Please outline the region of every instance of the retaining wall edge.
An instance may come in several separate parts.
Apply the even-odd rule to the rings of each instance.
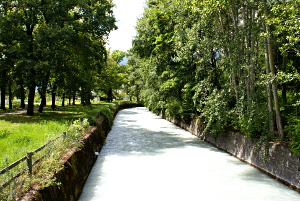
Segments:
[[[258,145],[258,140],[252,140],[241,134],[237,132],[229,131],[228,130],[227,135],[220,135],[216,138],[212,137],[209,133],[203,133],[205,126],[200,119],[193,119],[189,122],[182,120],[176,120],[169,118],[164,117],[163,113],[159,113],[158,115],[163,118],[186,130],[204,140],[234,156],[243,161],[253,166],[262,171],[268,175],[290,187],[300,193],[300,159],[298,156],[294,156],[287,146],[283,144],[277,143],[270,143],[269,150],[267,150],[269,154],[265,162],[263,157],[264,151],[264,147],[258,147],[255,151],[255,147]]]
[[[109,125],[108,119],[101,117],[100,112],[97,116],[97,126],[93,127],[83,138],[84,143],[82,147],[72,149],[69,153],[65,155],[62,164],[64,168],[60,171],[56,173],[57,182],[61,182],[61,185],[53,185],[46,187],[42,189],[32,189],[27,192],[23,197],[16,199],[19,201],[51,201],[55,200],[64,201],[74,201],[78,200],[80,196],[86,181],[91,170],[94,164],[97,159],[95,152],[99,152],[105,142],[106,137],[111,128]],[[117,111],[127,108],[138,107],[143,105],[135,104],[120,104],[114,112],[114,116],[119,112]]]

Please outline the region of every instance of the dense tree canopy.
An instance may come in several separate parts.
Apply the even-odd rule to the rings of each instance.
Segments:
[[[97,76],[106,65],[107,56],[107,52],[104,46],[110,31],[117,28],[115,25],[115,19],[112,10],[114,4],[109,0],[22,0],[18,1],[9,0],[0,2],[0,67],[1,109],[5,109],[5,96],[8,90],[11,95],[14,91],[16,96],[22,100],[21,107],[25,107],[24,101],[25,97],[25,91],[28,91],[28,106],[27,115],[33,115],[33,107],[36,88],[42,100],[40,108],[41,113],[45,104],[45,98],[46,92],[51,92],[53,97],[59,92],[69,97],[73,97],[76,93],[80,93],[83,104],[89,104],[91,97],[91,91],[98,87],[95,86]],[[55,108],[55,100],[51,105]],[[12,100],[12,94],[8,100]]]
[[[137,35],[134,40],[130,61],[132,72],[128,88],[138,89],[138,97],[143,99],[148,107],[155,111],[165,111],[166,115],[178,118],[201,118],[206,124],[206,130],[210,130],[212,134],[217,135],[229,129],[238,130],[250,137],[259,137],[263,139],[276,138],[283,140],[291,140],[292,147],[299,150],[300,140],[297,111],[299,96],[299,53],[300,1],[288,0],[281,1],[263,0],[206,0],[148,0],[143,16],[139,20],[137,26]]]
[[[128,66],[126,65],[121,65],[120,62],[122,61],[126,54],[125,52],[117,50],[115,50],[111,53],[109,53],[105,67],[101,70],[101,72],[97,77],[98,81],[97,82],[97,86],[99,87],[99,91],[105,94],[105,95],[110,103],[113,99],[117,98],[118,92],[118,90],[122,89],[123,85],[127,83]]]

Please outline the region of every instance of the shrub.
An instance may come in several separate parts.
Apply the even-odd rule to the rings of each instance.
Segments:
[[[289,123],[288,126],[285,127],[285,130],[288,134],[288,138],[290,138],[290,142],[289,144],[292,152],[293,151],[296,155],[300,155],[300,119],[296,117],[290,117]]]
[[[206,97],[204,101],[202,102],[205,106],[204,107],[201,111],[201,113],[200,117],[206,125],[205,129],[203,133],[210,131],[213,136],[216,137],[220,134],[226,134],[226,127],[228,126],[229,116],[230,118],[230,113],[226,99],[225,92],[224,90],[219,91],[215,89],[210,95]]]

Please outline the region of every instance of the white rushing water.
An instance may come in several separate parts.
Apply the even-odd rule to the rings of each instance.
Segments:
[[[145,108],[133,108],[120,111],[115,120],[114,125],[106,140],[106,144],[102,149],[85,185],[80,201],[163,201],[217,201],[295,201],[300,201],[300,194],[264,174],[255,168],[244,163],[194,136],[188,132],[151,113]]]

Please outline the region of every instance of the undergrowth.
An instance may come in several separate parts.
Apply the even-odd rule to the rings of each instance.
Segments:
[[[33,175],[24,174],[5,188],[0,190],[0,200],[10,200],[26,191],[33,186],[44,187],[55,184],[59,184],[53,177],[54,173],[61,169],[60,162],[61,156],[68,152],[71,148],[81,147],[81,136],[90,125],[92,118],[95,122],[95,116],[98,112],[103,116],[108,118],[111,126],[113,122],[113,116],[111,111],[116,109],[116,104],[112,103],[106,103],[102,102],[99,104],[94,104],[90,106],[83,106],[79,105],[62,107],[60,111],[54,111],[47,109],[41,114],[36,113],[34,117],[29,117],[24,114],[14,115],[9,115],[0,117],[0,170],[13,162],[26,155],[28,151],[32,151],[44,144],[49,140],[57,137],[61,135],[64,130],[68,134],[64,137],[62,136],[41,151],[34,155],[33,161],[42,157],[44,158],[33,167]],[[23,169],[27,172],[27,165],[25,161],[17,167],[13,169],[4,175],[0,175],[0,185],[8,178],[10,178],[19,171]]]
[[[69,126],[66,136],[63,135],[56,140],[49,144],[46,148],[34,155],[33,162],[41,158],[40,162],[33,166],[33,174],[29,175],[27,171],[20,177],[10,185],[6,188],[0,190],[0,200],[4,200],[5,197],[8,200],[12,200],[14,197],[19,196],[23,193],[27,191],[34,186],[39,188],[43,188],[53,184],[59,185],[54,176],[55,173],[62,169],[62,166],[60,165],[61,157],[65,154],[72,148],[80,148],[82,144],[81,137],[82,135],[89,126],[88,120],[83,118],[83,121],[76,120]],[[0,182],[13,176],[20,171],[20,167],[18,171],[14,170],[7,174],[1,176]],[[25,164],[23,164],[23,168],[27,169]]]

